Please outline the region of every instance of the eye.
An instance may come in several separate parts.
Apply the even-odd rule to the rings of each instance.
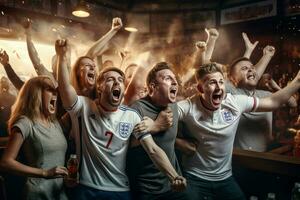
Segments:
[[[120,77],[118,80],[123,83],[124,82],[124,78]]]
[[[106,80],[106,82],[109,82],[115,80],[111,77],[108,77]]]
[[[244,70],[247,70],[247,66],[244,66],[240,69]]]

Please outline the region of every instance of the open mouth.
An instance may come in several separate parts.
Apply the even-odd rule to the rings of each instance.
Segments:
[[[176,95],[177,91],[177,89],[171,89],[170,92],[171,94]]]
[[[113,100],[115,101],[119,101],[121,95],[121,91],[120,88],[114,88],[112,91]]]
[[[249,80],[255,80],[255,75],[251,74],[252,75],[248,75],[247,78]]]
[[[218,93],[220,94],[213,94],[212,97],[212,103],[215,105],[220,105],[222,101],[222,93]]]
[[[56,99],[51,99],[50,102],[50,107],[49,107],[51,111],[54,111],[56,107]]]
[[[91,72],[90,71],[87,75],[88,79],[90,82],[94,82],[95,78],[95,74]]]

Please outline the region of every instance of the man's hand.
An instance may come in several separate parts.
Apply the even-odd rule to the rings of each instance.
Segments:
[[[56,54],[60,56],[62,56],[66,55],[66,54],[68,50],[68,41],[64,39],[58,39],[60,40],[56,40],[55,46]]]
[[[9,63],[9,57],[5,50],[1,49],[0,52],[0,63],[4,66]]]
[[[173,113],[170,107],[167,107],[166,109],[160,112],[158,116],[154,122],[154,126],[152,132],[156,133],[162,131],[163,131],[169,128],[173,125]]]
[[[205,29],[206,34],[207,32],[208,37],[215,39],[217,39],[219,36],[219,31],[218,33],[217,29],[213,28],[208,28],[210,29]]]
[[[263,54],[265,55],[269,55],[270,57],[274,56],[275,52],[275,47],[267,45],[263,50]]]
[[[121,29],[123,25],[122,22],[121,18],[115,17],[117,18],[113,18],[112,23],[112,30],[113,30],[117,31]]]
[[[144,119],[134,127],[133,132],[134,133],[139,135],[143,133],[151,132],[151,129],[153,129],[154,123],[154,121],[150,118],[146,116],[142,118]]]
[[[202,41],[199,41],[195,43],[197,50],[204,51],[206,50],[206,42]]]
[[[148,117],[147,116],[143,117],[143,120],[134,127],[133,132],[136,133],[140,134],[143,133],[157,133],[165,130],[169,128],[173,125],[173,114],[171,108],[167,107],[165,110],[161,111],[155,121]]]
[[[186,179],[185,178],[181,176],[177,176],[176,178],[171,181],[171,186],[173,190],[177,192],[184,191],[186,189],[187,185]]]
[[[242,38],[243,37],[246,49],[252,50],[252,52],[254,48],[255,50],[255,48],[259,42],[260,41],[256,41],[253,43],[252,44],[248,37],[246,33],[243,32],[242,34]]]

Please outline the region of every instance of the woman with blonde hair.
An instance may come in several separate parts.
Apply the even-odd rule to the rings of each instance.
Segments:
[[[56,110],[56,103],[57,99],[56,84],[48,76],[40,76],[29,79],[23,86],[20,91],[16,101],[12,108],[12,110],[8,125],[10,134],[10,140],[0,163],[0,167],[5,171],[28,177],[24,189],[25,199],[52,199],[67,199],[63,187],[63,177],[68,174],[67,169],[63,167],[64,163],[67,144],[61,128],[58,121],[55,116]],[[21,151],[27,164],[20,163],[16,158]]]

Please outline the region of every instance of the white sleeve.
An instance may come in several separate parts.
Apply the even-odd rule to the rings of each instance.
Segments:
[[[184,100],[183,100],[177,103],[178,107],[178,112],[179,120],[183,120],[185,117],[186,116],[188,115],[191,105],[190,99],[189,98]]]
[[[142,140],[152,135],[148,132],[133,132],[133,134],[137,140]],[[135,125],[139,124],[142,120],[142,118],[138,112],[139,111],[134,111],[134,112],[136,116],[136,121]]]
[[[67,111],[71,114],[75,116],[80,116],[80,113],[84,105],[87,104],[85,97],[81,96],[77,96],[77,98],[75,102],[70,108],[66,108]]]
[[[257,108],[259,103],[259,99],[256,97],[252,97],[244,95],[234,95],[235,102],[236,102],[241,112],[241,113],[246,112],[254,112]]]

